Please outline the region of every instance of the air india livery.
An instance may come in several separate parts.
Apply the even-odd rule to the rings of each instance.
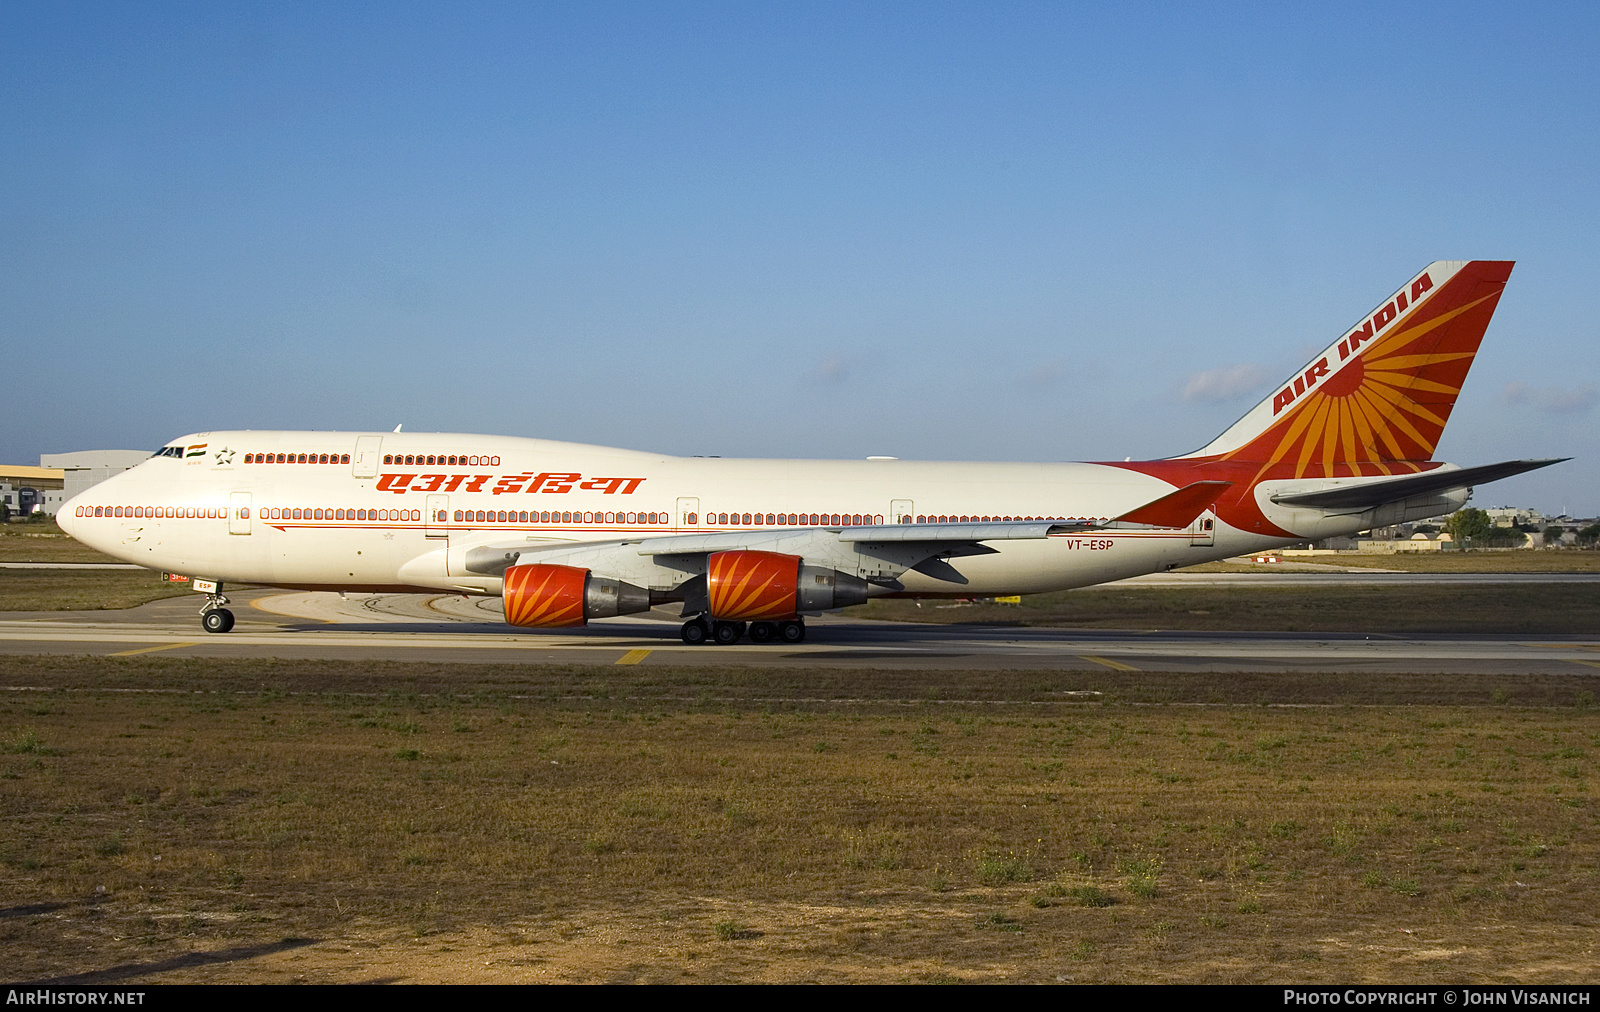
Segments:
[[[1511,262],[1441,260],[1411,279],[1208,445],[1180,457],[1147,461],[1042,464],[686,458],[536,439],[457,434],[223,431],[187,435],[62,506],[58,522],[75,538],[107,554],[157,570],[191,576],[207,597],[201,623],[212,633],[232,628],[224,584],[346,591],[498,595],[511,626],[558,629],[681,602],[685,642],[797,642],[805,636],[804,616],[884,597],[1015,595],[1074,588],[1450,512],[1465,504],[1474,486],[1558,461],[1522,460],[1465,468],[1433,460],[1434,450],[1509,276]]]

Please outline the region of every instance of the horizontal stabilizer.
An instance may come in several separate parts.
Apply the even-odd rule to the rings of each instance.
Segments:
[[[1354,511],[1367,509],[1398,501],[1486,483],[1562,462],[1570,457],[1511,461],[1469,468],[1442,468],[1422,473],[1307,492],[1291,492],[1272,496],[1272,501],[1280,505],[1309,507],[1326,510]]]
[[[1165,528],[1185,528],[1232,486],[1230,481],[1201,481],[1190,484],[1118,517],[1112,522],[1141,524]]]

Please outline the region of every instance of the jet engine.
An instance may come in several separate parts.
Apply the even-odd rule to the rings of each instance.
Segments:
[[[707,590],[711,617],[721,621],[771,621],[791,619],[801,612],[816,612],[864,603],[867,599],[867,583],[858,577],[827,568],[805,565],[801,557],[771,552],[742,550],[714,553],[708,557]]]
[[[590,619],[642,612],[650,608],[650,595],[646,589],[612,579],[593,576],[588,569],[550,564],[532,564],[510,566],[504,573],[503,604],[505,618],[509,625],[527,627],[581,627]]]

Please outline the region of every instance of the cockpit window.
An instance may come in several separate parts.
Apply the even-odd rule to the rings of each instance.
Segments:
[[[184,446],[168,446],[160,449],[153,453],[151,457],[166,457],[183,458]]]

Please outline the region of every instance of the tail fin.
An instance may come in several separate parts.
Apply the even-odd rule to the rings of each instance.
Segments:
[[[1510,261],[1438,261],[1429,266],[1207,446],[1185,457],[1295,465],[1295,476],[1394,473],[1394,463],[1430,460],[1512,269]]]

